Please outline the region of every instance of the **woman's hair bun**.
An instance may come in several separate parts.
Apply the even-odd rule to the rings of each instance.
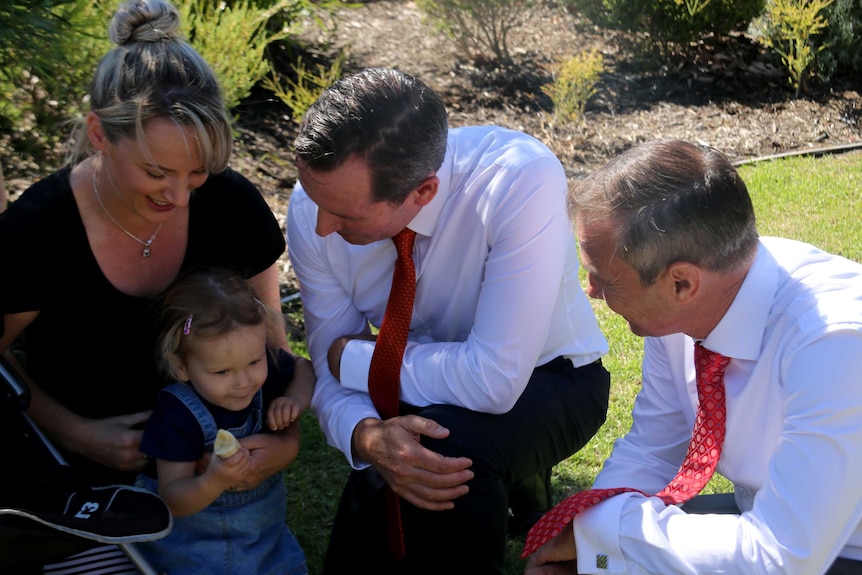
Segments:
[[[171,4],[164,0],[128,0],[119,7],[114,14],[109,27],[109,35],[112,41],[117,45],[135,42],[154,42],[178,39],[180,32],[180,18],[177,9]]]

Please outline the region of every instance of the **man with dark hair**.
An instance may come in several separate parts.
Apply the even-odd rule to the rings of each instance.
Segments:
[[[503,573],[510,488],[540,475],[546,487],[550,467],[582,448],[606,418],[610,377],[599,361],[608,346],[579,282],[576,243],[566,212],[566,176],[558,159],[540,142],[522,133],[493,126],[449,129],[442,99],[419,80],[394,69],[367,69],[330,86],[307,112],[295,144],[299,181],[290,200],[287,229],[290,256],[300,283],[310,354],[319,379],[312,406],[330,443],[343,452],[353,468],[335,518],[324,573]],[[395,377],[401,381],[394,414],[379,413],[374,395],[378,379],[373,357],[387,327],[387,305],[397,256],[392,240],[406,229],[416,234],[411,252],[416,282],[407,342]],[[399,495],[400,517],[386,514],[390,494]],[[387,537],[400,528],[404,547],[390,546]],[[368,326],[382,326],[378,341]]]
[[[533,535],[545,532],[551,539],[530,556],[526,573],[634,574],[775,573],[801,575],[862,573],[862,387],[862,265],[790,239],[758,237],[753,206],[744,182],[726,158],[716,150],[678,140],[657,140],[632,148],[577,184],[569,196],[591,297],[602,299],[628,322],[632,332],[645,338],[641,389],[634,404],[632,429],[617,443],[586,498],[582,492],[566,499],[546,516],[557,516],[555,537],[543,518],[529,535],[526,553],[531,553]],[[713,505],[728,499],[725,495],[692,497],[706,484],[717,463],[717,471],[735,485],[728,506]]]

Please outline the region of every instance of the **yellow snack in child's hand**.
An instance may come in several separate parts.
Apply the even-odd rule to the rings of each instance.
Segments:
[[[223,429],[219,429],[214,444],[213,449],[215,454],[222,458],[227,458],[231,456],[239,450],[240,444],[233,434],[228,431]]]

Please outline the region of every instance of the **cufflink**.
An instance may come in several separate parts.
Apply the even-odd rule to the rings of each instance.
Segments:
[[[597,554],[596,557],[596,568],[601,569],[608,569],[608,556],[603,554]]]

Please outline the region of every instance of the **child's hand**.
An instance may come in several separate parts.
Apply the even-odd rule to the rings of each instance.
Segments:
[[[272,401],[267,412],[267,424],[271,430],[276,431],[286,428],[296,420],[301,414],[303,409],[299,402],[288,396],[280,396]]]
[[[207,472],[222,488],[222,490],[231,490],[241,483],[251,470],[252,461],[249,450],[241,446],[234,454],[226,458],[215,456],[211,457]]]

